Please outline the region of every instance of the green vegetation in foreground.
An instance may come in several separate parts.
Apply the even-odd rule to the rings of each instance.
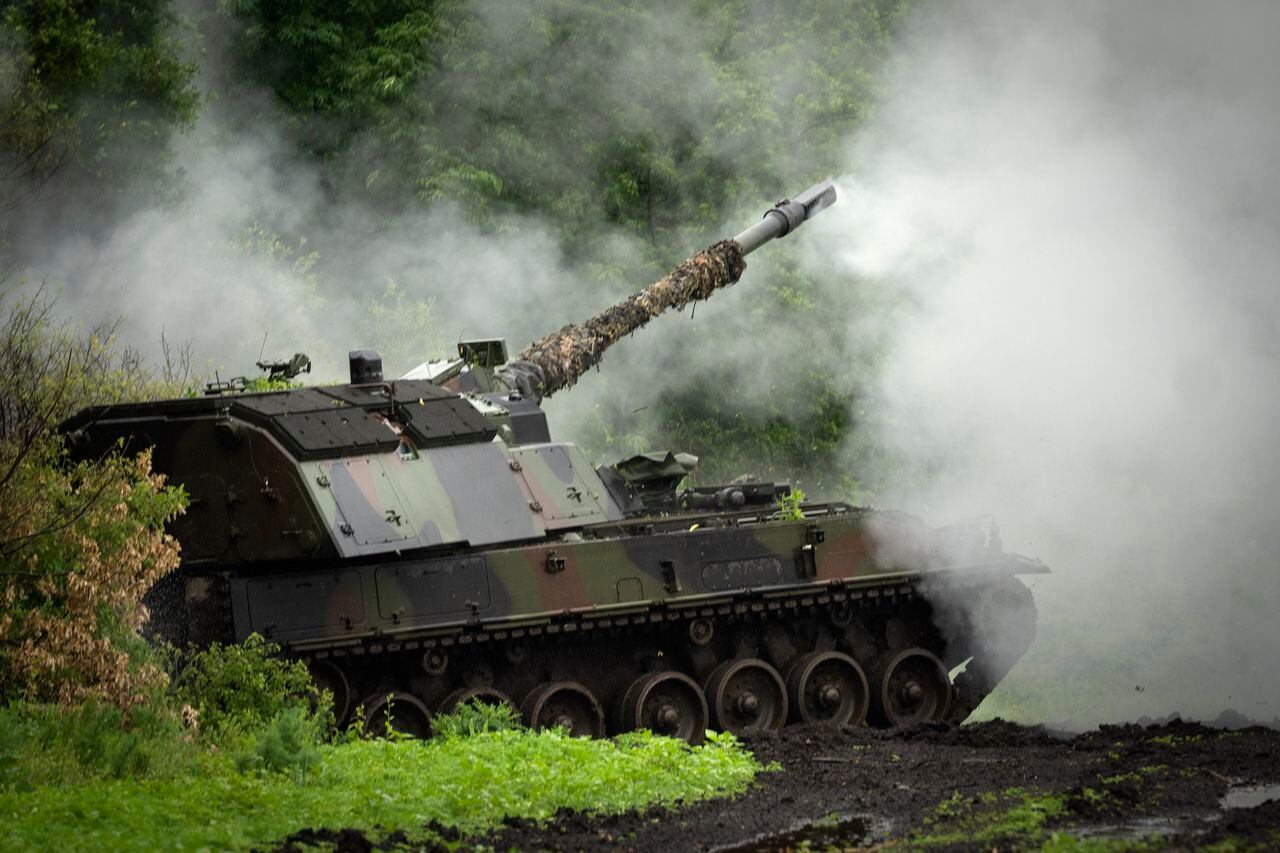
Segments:
[[[973,797],[966,797],[958,791],[937,806],[932,816],[925,818],[920,829],[905,839],[908,845],[915,847],[938,847],[964,843],[983,843],[1001,839],[1015,842],[1020,846],[1028,846],[1045,836],[1044,825],[1049,819],[1062,816],[1066,810],[1065,799],[1060,795],[1017,788],[1012,788],[1002,792],[983,792]]]
[[[762,768],[732,737],[712,734],[701,748],[645,732],[604,740],[574,739],[559,731],[532,732],[520,725],[515,709],[471,704],[433,720],[434,738],[419,742],[387,730],[385,739],[366,739],[361,714],[345,732],[333,729],[329,693],[316,690],[303,663],[279,658],[279,647],[253,635],[240,645],[214,644],[206,649],[149,649],[168,669],[167,681],[137,703],[123,708],[93,697],[74,704],[13,700],[0,708],[0,850],[133,850],[178,849],[236,850],[273,843],[302,828],[357,828],[378,836],[399,830],[411,839],[429,840],[429,821],[474,835],[496,826],[507,816],[544,820],[560,809],[606,813],[733,794],[744,790]]]
[[[562,808],[602,813],[727,795],[745,790],[761,767],[730,736],[710,735],[707,744],[692,749],[680,741],[639,733],[608,740],[573,739],[558,731],[505,730],[458,736],[448,735],[425,742],[396,739],[322,745],[318,762],[309,771],[242,772],[233,757],[224,753],[202,754],[190,775],[143,779],[96,779],[82,783],[0,791],[0,821],[5,827],[2,849],[240,849],[277,840],[305,827],[357,828],[381,834],[398,828],[419,839],[429,835],[423,824],[434,820],[469,834],[486,831],[507,816],[546,819]]]

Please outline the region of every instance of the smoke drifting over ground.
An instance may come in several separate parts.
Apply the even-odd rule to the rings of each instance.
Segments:
[[[842,180],[843,204],[815,224],[847,272],[906,290],[894,343],[881,380],[875,435],[892,445],[914,473],[880,503],[914,508],[936,523],[988,511],[1000,517],[1005,548],[1042,557],[1056,572],[1033,587],[1042,612],[1040,638],[1004,693],[1031,715],[1080,723],[1176,711],[1212,716],[1226,706],[1265,720],[1280,715],[1280,686],[1274,677],[1280,640],[1280,462],[1273,446],[1280,391],[1275,375],[1280,354],[1280,89],[1280,57],[1273,51],[1280,10],[1269,4],[972,4],[939,6],[907,38],[882,116],[851,146],[852,176]]]

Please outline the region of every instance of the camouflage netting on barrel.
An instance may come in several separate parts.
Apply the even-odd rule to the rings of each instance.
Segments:
[[[716,290],[736,283],[746,268],[742,248],[735,240],[723,240],[685,261],[666,277],[580,324],[569,324],[535,342],[514,361],[500,370],[497,375],[509,385],[536,399],[546,397],[563,388],[570,387],[588,370],[600,361],[605,351],[619,339],[642,327],[659,314],[669,309],[681,309],[691,302],[707,298]]]

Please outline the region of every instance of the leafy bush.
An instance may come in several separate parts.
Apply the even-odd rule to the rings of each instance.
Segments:
[[[523,728],[518,711],[510,705],[505,703],[495,704],[487,703],[477,700],[471,700],[457,707],[453,713],[438,715],[431,720],[435,736],[450,739],[468,737],[487,732],[513,731]]]
[[[55,742],[64,744],[73,751],[81,767],[95,776],[106,778],[123,778],[148,776],[184,766],[186,757],[174,752],[190,752],[183,746],[191,742],[190,734],[183,726],[180,715],[163,707],[155,708],[145,704],[135,705],[126,713],[114,706],[89,700],[69,713],[62,713],[62,724],[53,729]]]
[[[24,790],[33,786],[66,784],[91,779],[136,779],[186,777],[203,774],[201,762],[213,754],[229,760],[234,771],[286,771],[303,778],[320,760],[320,743],[330,716],[327,701],[315,688],[304,665],[274,657],[279,648],[254,635],[242,646],[217,646],[177,658],[179,668],[170,691],[153,690],[141,701],[124,708],[93,697],[74,705],[13,702],[0,707],[0,791],[9,786]]]
[[[101,767],[110,778],[122,778],[147,769],[148,759],[145,750],[141,749],[142,733],[125,729],[120,710],[113,706],[103,706],[90,700],[70,714],[69,725],[63,732],[81,765],[87,767]]]
[[[136,355],[112,349],[109,326],[82,333],[52,320],[52,301],[41,292],[12,300],[0,334],[0,466],[0,700],[57,701],[71,706],[91,697],[127,708],[164,683],[164,673],[151,659],[130,657],[139,648],[137,631],[148,615],[140,600],[149,586],[178,565],[178,543],[164,532],[164,525],[185,508],[185,494],[151,471],[149,454],[70,463],[54,427],[76,407],[128,397],[145,398],[167,389],[167,384],[141,369]]]
[[[93,696],[125,707],[140,702],[147,691],[164,683],[164,673],[152,663],[135,664],[125,650],[148,615],[140,600],[147,589],[178,565],[178,543],[163,531],[164,524],[185,508],[185,494],[151,471],[149,452],[132,459],[112,456],[100,461],[66,465],[60,444],[54,437],[38,436],[11,463],[9,476],[0,485],[0,672],[4,697],[73,703]]]
[[[190,651],[179,667],[173,684],[176,698],[196,709],[202,733],[213,740],[224,734],[249,734],[264,727],[277,725],[286,712],[297,709],[318,720],[328,714],[328,701],[316,688],[304,663],[279,658],[280,647],[253,633],[242,644],[230,645],[215,643],[206,649]]]

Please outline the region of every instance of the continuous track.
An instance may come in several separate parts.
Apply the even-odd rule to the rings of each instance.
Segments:
[[[320,683],[333,692],[338,719],[345,720],[362,704],[369,727],[376,731],[389,719],[398,728],[418,734],[430,731],[430,718],[467,700],[510,703],[533,728],[561,725],[575,734],[599,736],[643,727],[698,743],[708,727],[746,735],[777,729],[788,723],[903,725],[934,719],[963,719],[1019,657],[1034,637],[1035,611],[1026,587],[1013,576],[947,574],[878,578],[876,583],[834,583],[821,587],[741,593],[719,599],[570,614],[511,624],[479,624],[435,636],[371,639],[302,652]],[[954,685],[947,674],[966,660],[970,664]]]

